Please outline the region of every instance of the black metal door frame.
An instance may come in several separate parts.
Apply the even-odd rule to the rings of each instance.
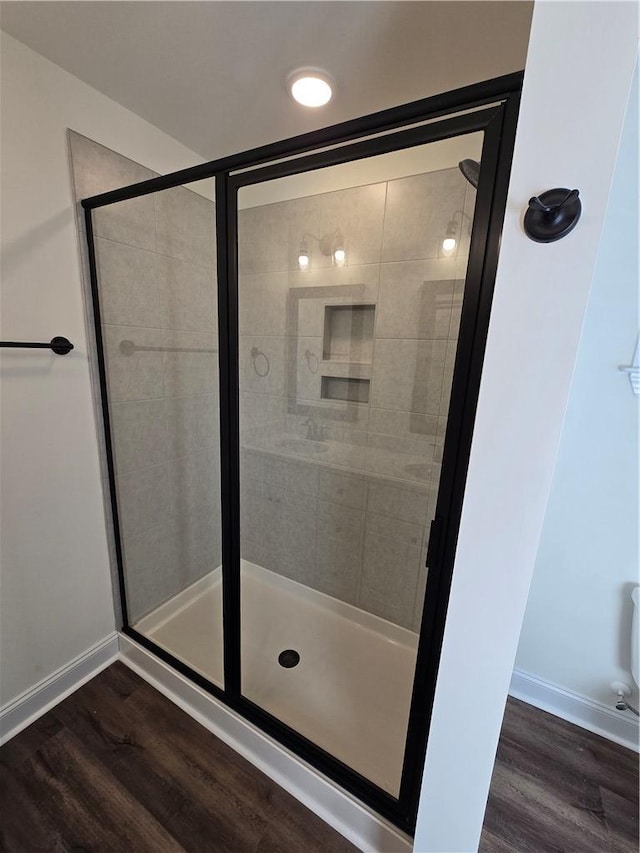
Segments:
[[[81,201],[84,208],[114,536],[123,618],[122,631],[349,791],[407,833],[414,830],[460,520],[512,159],[522,78],[518,73],[460,89],[109,192]],[[247,699],[241,693],[239,418],[237,229],[237,191],[243,186],[477,131],[484,131],[481,165],[436,510],[427,551],[428,575],[399,797],[394,797]],[[129,625],[118,508],[92,219],[93,209],[206,178],[215,178],[218,294],[224,651],[224,690],[215,685]]]

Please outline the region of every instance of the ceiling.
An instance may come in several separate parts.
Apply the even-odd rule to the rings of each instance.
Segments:
[[[208,160],[520,69],[524,67],[533,3],[473,0],[469,2],[370,2],[270,2],[153,2],[23,2],[0,2],[0,26],[8,33],[175,138]],[[337,93],[331,104],[314,111],[295,105],[286,94],[284,83],[288,71],[306,65],[325,67],[337,80]]]

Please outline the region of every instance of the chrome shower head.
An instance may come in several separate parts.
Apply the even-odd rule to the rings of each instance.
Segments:
[[[463,175],[472,186],[477,189],[479,179],[480,165],[478,162],[471,159],[465,159],[459,162],[459,168]]]

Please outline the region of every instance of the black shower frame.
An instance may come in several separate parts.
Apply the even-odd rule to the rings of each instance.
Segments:
[[[107,462],[122,615],[122,632],[243,716],[410,835],[414,831],[459,528],[513,152],[523,71],[421,100],[108,192],[83,200]],[[399,796],[395,798],[241,695],[239,413],[237,232],[237,190],[242,186],[477,131],[485,131],[478,188],[436,510],[427,551],[427,582]],[[93,209],[208,178],[215,178],[218,292],[224,661],[224,689],[217,686],[129,625],[119,520],[92,217]]]

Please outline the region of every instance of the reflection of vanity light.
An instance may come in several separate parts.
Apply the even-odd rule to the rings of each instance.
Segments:
[[[334,263],[339,267],[345,266],[346,254],[344,247],[344,242],[340,230],[335,231],[335,237],[333,243],[333,255]]]
[[[303,241],[300,246],[298,258],[298,265],[300,270],[307,270],[309,267],[309,257],[308,250],[306,245]]]
[[[334,232],[329,232],[320,237],[318,237],[308,232],[304,234],[300,246],[298,256],[298,266],[300,270],[308,270],[310,267],[310,257],[307,242],[307,237],[317,241],[321,253],[326,256],[332,258],[332,263],[339,267],[344,267],[346,262],[346,251],[344,247],[344,240],[339,229]]]
[[[457,243],[456,237],[457,227],[455,220],[450,220],[447,227],[446,235],[442,242],[442,251],[445,256],[450,256],[455,250]]]

